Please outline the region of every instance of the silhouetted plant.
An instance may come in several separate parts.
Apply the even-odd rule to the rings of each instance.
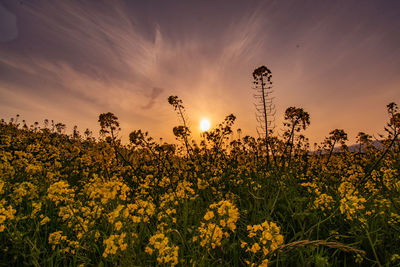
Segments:
[[[309,119],[297,120],[302,112],[288,112],[285,138],[268,137],[283,152],[287,146],[286,156],[292,148],[291,162],[283,173],[275,168],[265,169],[265,138],[243,137],[230,142],[230,146],[225,145],[231,136],[235,116],[230,115],[214,129],[204,135],[206,144],[199,147],[191,143],[192,159],[174,153],[175,145],[157,142],[141,129],[129,134],[130,145],[125,145],[117,139],[119,123],[114,115],[108,121],[102,117],[104,134],[99,140],[76,140],[73,135],[58,134],[34,125],[26,130],[13,119],[12,123],[0,119],[0,262],[13,266],[56,266],[60,265],[129,266],[155,265],[188,266],[196,265],[209,266],[273,265],[288,266],[349,266],[368,265],[397,266],[399,262],[398,249],[400,242],[398,238],[400,219],[399,184],[400,156],[393,146],[399,133],[396,111],[392,105],[388,126],[393,133],[384,148],[359,154],[347,152],[333,155],[328,167],[324,164],[327,156],[307,154],[307,141],[300,131],[309,125]],[[347,137],[343,130],[337,129],[331,132],[325,147],[331,151]],[[372,140],[368,134],[360,133],[357,137],[359,143],[366,144]],[[178,128],[178,136],[186,135],[186,128]],[[118,163],[114,151],[118,151]],[[90,130],[85,135],[89,139]]]
[[[143,131],[139,129],[140,130],[135,130],[129,134],[129,139],[134,149],[140,147],[142,148],[146,148],[151,151],[154,155],[156,151],[159,151],[159,146],[149,134],[147,131],[143,132]]]
[[[137,149],[139,148],[146,149],[156,158],[158,162],[164,166],[164,163],[160,155],[165,150],[166,153],[170,153],[172,149],[166,145],[162,146],[158,145],[151,136],[149,136],[148,132],[143,132],[143,131],[139,129],[134,131],[129,134],[129,139],[133,147],[133,149]]]
[[[28,127],[25,120],[21,121],[23,122],[23,128],[24,130],[28,130]]]
[[[81,138],[80,132],[78,131],[78,127],[75,125],[73,128],[72,138],[76,140],[80,140]]]
[[[116,131],[120,131],[118,119],[113,113],[109,112],[107,113],[103,113],[99,115],[99,119],[98,121],[100,124],[101,129],[100,130],[100,134],[103,135],[110,133],[113,140],[117,139],[116,138]]]
[[[223,122],[219,124],[216,128],[210,131],[206,131],[204,134],[207,140],[211,143],[213,151],[215,152],[219,152],[223,144],[226,139],[232,132],[232,125],[233,125],[236,118],[233,114],[231,114],[227,116]]]
[[[310,117],[309,113],[300,108],[292,107],[286,108],[284,119],[285,119],[284,124],[288,129],[284,132],[284,137],[286,137],[286,144],[282,155],[285,159],[285,156],[290,161],[296,132],[300,132],[301,129],[305,130],[310,124]],[[286,156],[287,150],[289,147],[289,152]],[[284,160],[282,166],[286,165]]]
[[[364,145],[364,150],[371,144],[372,140],[372,136],[369,135],[363,132],[359,132],[356,137],[356,140],[359,145],[359,153],[362,153],[363,151],[363,147]]]
[[[329,153],[327,159],[326,164],[328,164],[330,160],[332,154],[337,143],[340,143],[342,147],[342,149],[345,149],[346,147],[345,142],[348,140],[347,135],[343,129],[336,129],[328,133],[331,135],[327,137],[326,137],[324,141],[325,146],[329,149]]]
[[[269,136],[272,132],[274,127],[275,113],[275,106],[272,102],[273,98],[271,97],[272,91],[272,82],[271,80],[272,76],[271,71],[264,65],[254,70],[252,75],[254,80],[254,89],[258,92],[253,96],[256,100],[255,106],[256,110],[256,118],[259,124],[257,131],[260,137],[265,138],[265,143],[267,159],[267,164],[269,164],[270,141]]]
[[[172,105],[177,113],[183,124],[184,125],[177,126],[173,128],[173,132],[177,139],[183,141],[186,148],[187,155],[191,158],[190,150],[191,150],[189,142],[189,140],[191,132],[188,126],[185,111],[185,109],[183,105],[183,101],[176,96],[169,96],[168,99],[168,103]]]
[[[93,134],[92,131],[91,131],[87,128],[84,133],[85,140],[88,141],[94,141],[92,135]]]
[[[399,129],[400,127],[400,114],[398,111],[397,104],[392,102],[387,105],[387,109],[389,116],[389,121],[384,129],[388,134],[387,140],[384,140],[385,148],[379,157],[374,163],[366,172],[365,176],[361,179],[360,184],[363,182],[368,180],[374,170],[378,169],[383,159],[392,151],[392,156],[395,160],[393,162],[397,162],[396,166],[399,162],[400,156],[398,155],[400,151],[396,150],[396,147],[392,148],[394,147],[398,141],[398,137],[400,133]],[[382,180],[380,180],[382,187],[386,189],[386,187]],[[400,208],[394,203],[398,209]],[[392,198],[391,200],[393,203],[394,201]],[[384,135],[379,135],[382,137]]]
[[[66,125],[62,123],[59,123],[55,124],[55,127],[58,134],[63,134],[66,128]],[[35,126],[35,131],[37,128],[37,126]]]
[[[251,136],[247,135],[244,137],[243,138],[243,149],[245,152],[249,151],[257,153],[257,147],[255,138]]]
[[[115,157],[118,163],[118,158],[117,137],[117,132],[120,131],[118,119],[113,113],[109,112],[106,113],[103,113],[99,115],[99,117],[98,121],[100,124],[101,129],[100,130],[100,135],[105,136],[106,136],[106,141],[110,142],[114,148],[115,152]],[[110,137],[105,135],[110,134]]]
[[[387,105],[387,110],[389,117],[389,121],[384,129],[387,133],[387,139],[386,143],[389,144],[394,138],[394,144],[392,145],[396,146],[398,142],[398,138],[400,131],[400,114],[398,111],[398,107],[396,103],[392,102]]]

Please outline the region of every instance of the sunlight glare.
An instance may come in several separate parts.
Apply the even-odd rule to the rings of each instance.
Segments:
[[[208,131],[210,128],[210,121],[207,119],[202,119],[200,123],[200,127],[201,131]]]

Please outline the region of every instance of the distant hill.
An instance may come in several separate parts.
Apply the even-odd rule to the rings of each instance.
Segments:
[[[384,147],[382,142],[377,140],[376,140],[371,143],[375,148],[377,148],[379,150],[383,149]],[[360,146],[359,144],[352,144],[354,145],[350,145],[348,148],[350,152],[359,152]],[[340,148],[339,147],[334,149],[335,152],[340,152]],[[361,152],[365,152],[363,148]]]
[[[360,148],[360,145],[358,144],[353,144],[348,146],[348,150],[351,152],[359,152]],[[376,149],[380,150],[384,148],[383,144],[381,141],[375,140],[376,141],[372,141],[371,143]],[[338,153],[342,152],[340,148],[340,146],[335,146],[334,150],[333,151],[334,153]],[[364,145],[361,151],[363,153],[365,152]],[[322,153],[323,155],[327,153],[326,151],[322,151]],[[309,154],[312,154],[316,151],[310,151]]]

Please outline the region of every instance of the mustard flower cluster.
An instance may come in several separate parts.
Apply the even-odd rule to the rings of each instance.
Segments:
[[[335,202],[332,196],[326,193],[322,193],[317,184],[318,183],[312,182],[307,182],[305,183],[301,183],[301,186],[306,188],[308,193],[312,194],[316,197],[315,198],[312,204],[312,209],[318,209],[325,213],[327,211],[332,210],[333,206],[334,206]]]
[[[262,258],[266,257],[272,252],[276,250],[279,246],[283,244],[285,238],[280,233],[280,227],[273,222],[264,221],[262,224],[254,225],[247,225],[248,237],[252,240],[248,242],[242,241],[241,246],[242,248],[246,248],[246,252],[249,252],[255,254],[262,254]]]
[[[174,132],[181,141],[187,136],[186,146],[159,142],[137,130],[128,146],[118,138],[118,125],[112,128],[109,121],[101,124],[103,136],[97,141],[88,130],[83,137],[75,128],[73,136],[63,134],[63,125],[54,123],[41,128],[36,125],[22,128],[15,123],[0,122],[0,259],[12,265],[47,266],[71,265],[78,266],[141,266],[146,265],[219,266],[234,265],[267,266],[273,264],[285,266],[300,265],[336,265],[372,264],[386,266],[397,265],[400,260],[397,236],[400,225],[399,203],[400,197],[398,117],[393,117],[396,124],[388,125],[392,136],[382,141],[382,149],[370,147],[363,140],[359,152],[347,151],[344,145],[341,153],[335,153],[340,142],[331,138],[325,145],[310,152],[303,136],[296,130],[291,134],[287,132],[280,137],[270,136],[270,152],[266,151],[265,140],[240,135],[228,127],[219,126],[199,144],[179,128]],[[280,222],[263,221],[265,215]],[[284,236],[292,242],[284,245]]]
[[[171,243],[171,242],[168,237],[163,234],[165,233],[156,233],[156,234],[150,237],[148,246],[145,248],[145,252],[151,255],[156,255],[157,262],[160,264],[169,264],[172,266],[178,265],[178,261],[179,247]]]
[[[15,215],[16,211],[11,205],[6,206],[6,202],[4,200],[0,200],[0,232],[3,232],[7,226],[5,225],[6,221],[10,222],[15,219]]]
[[[70,188],[69,183],[63,180],[54,183],[49,186],[48,191],[48,198],[55,203],[56,206],[60,204],[60,203],[67,204],[71,203],[74,201],[75,193],[74,189]]]
[[[102,255],[105,258],[109,256],[110,255],[114,255],[116,254],[118,250],[123,251],[125,251],[128,245],[125,243],[126,233],[123,233],[119,235],[110,235],[109,238],[105,239],[103,242],[105,246],[105,249]]]
[[[55,231],[57,232],[50,233],[48,239],[49,244],[52,245],[52,249],[55,250],[56,246],[61,244],[62,242],[67,240],[67,236],[63,235],[63,231]]]
[[[114,223],[118,217],[121,220],[128,220],[136,224],[142,222],[149,222],[149,220],[155,213],[155,206],[152,202],[139,199],[137,199],[132,203],[124,205],[119,205],[107,215],[109,223]]]
[[[348,220],[352,220],[357,216],[358,212],[365,209],[364,203],[366,202],[365,198],[363,197],[359,197],[357,191],[351,183],[347,182],[342,182],[344,183],[341,183],[338,189],[339,192],[341,197],[340,204],[340,209],[341,213],[345,215]]]
[[[89,198],[94,201],[99,202],[104,205],[108,203],[109,201],[114,200],[118,197],[119,199],[124,201],[127,200],[130,189],[129,187],[117,178],[115,177],[110,181],[104,181],[95,175],[89,182],[86,186],[85,191]]]
[[[14,200],[16,204],[20,204],[23,201],[24,197],[27,197],[27,200],[31,200],[37,197],[37,187],[33,184],[30,182],[23,182],[15,185],[14,190]]]
[[[193,184],[185,180],[178,182],[178,183],[174,191],[167,192],[160,196],[159,212],[158,212],[157,217],[158,223],[157,227],[161,232],[165,227],[169,227],[177,222],[176,213],[180,206],[186,201],[190,201],[195,200],[197,196],[193,188]]]
[[[209,208],[204,216],[200,226],[198,229],[199,235],[194,237],[194,241],[200,240],[200,244],[202,247],[213,248],[220,246],[223,238],[229,238],[229,232],[235,232],[236,228],[236,223],[239,218],[239,211],[233,203],[228,200],[221,200],[220,202],[211,204]]]
[[[323,211],[327,210],[331,210],[335,202],[332,196],[324,193],[316,197],[313,204],[316,209],[319,209]]]

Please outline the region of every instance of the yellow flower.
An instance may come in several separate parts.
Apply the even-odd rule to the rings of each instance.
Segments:
[[[391,257],[391,261],[394,262],[400,260],[400,255],[398,254],[393,254]]]
[[[29,199],[32,199],[36,197],[37,195],[37,187],[30,182],[24,182],[17,184],[14,190],[13,194],[14,200],[17,204],[21,203],[25,196],[26,197]]]
[[[151,248],[147,246],[146,245],[145,252],[147,253],[151,255],[152,255],[154,250]]]
[[[205,220],[209,220],[213,218],[214,216],[214,215],[213,211],[209,211],[205,214],[204,218]]]
[[[261,249],[258,243],[254,243],[250,249],[249,250],[254,253],[256,253]]]
[[[249,249],[249,247],[245,250],[251,252],[255,254],[261,250],[264,256],[267,256],[271,252],[277,249],[284,242],[283,237],[280,233],[280,228],[273,222],[264,221],[262,224],[250,226],[252,225],[246,226],[249,233],[247,237],[252,238],[253,244]]]
[[[264,259],[260,265],[258,266],[261,267],[267,267],[268,265],[268,261],[269,263],[268,259]]]
[[[49,221],[50,223],[50,218],[46,216],[47,217],[45,217],[41,220],[40,225],[44,225],[48,223]]]
[[[52,201],[57,205],[62,202],[65,203],[72,203],[74,199],[75,195],[74,189],[70,189],[68,183],[65,181],[60,181],[55,183],[54,183],[49,187],[48,192],[48,198]]]
[[[0,200],[0,232],[2,232],[5,230],[5,226],[2,224],[7,220],[14,220],[15,218],[14,213],[15,215],[16,211],[10,204],[7,208],[4,207],[2,202]]]
[[[118,249],[122,251],[126,250],[128,244],[124,243],[125,236],[126,238],[126,233],[123,233],[119,235],[110,235],[110,237],[103,241],[104,245],[106,246],[104,251],[102,255],[105,258],[109,256],[107,255],[113,255],[117,253]]]
[[[66,239],[67,237],[62,235],[63,231],[57,231],[52,233],[51,233],[48,238],[49,244],[53,245],[52,246],[52,250],[55,250],[56,245],[62,244],[61,243],[62,241],[66,241]]]
[[[122,223],[123,222],[119,221],[117,222],[116,222],[114,226],[115,226],[116,231],[119,231],[122,227]]]
[[[157,256],[157,262],[160,263],[171,264],[171,266],[175,266],[178,262],[178,255],[179,247],[172,244],[166,236],[162,233],[157,233],[150,238],[148,246],[145,248],[145,252],[151,255],[155,252]]]
[[[228,231],[235,231],[236,227],[236,223],[239,217],[239,213],[237,208],[235,207],[233,203],[228,200],[223,200],[219,202],[211,204],[204,217],[203,216],[204,222],[201,222],[201,226],[198,228],[200,241],[200,245],[203,247],[214,248],[221,245],[222,238],[224,237],[228,239],[229,235]]]

